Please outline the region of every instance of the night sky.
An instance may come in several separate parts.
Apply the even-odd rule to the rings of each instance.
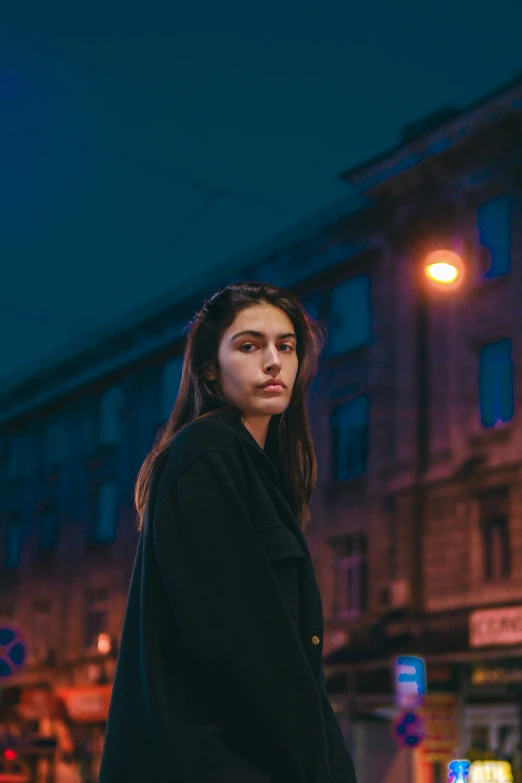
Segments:
[[[423,3],[403,2],[231,2],[120,4],[107,0],[107,6],[88,4],[79,12],[75,3],[10,3],[16,8],[0,11],[0,148],[1,378],[25,371],[89,331],[117,319],[299,222],[315,211],[350,195],[349,186],[339,181],[338,174],[397,143],[402,126],[445,105],[464,106],[506,82],[522,69],[522,2],[512,0]]]

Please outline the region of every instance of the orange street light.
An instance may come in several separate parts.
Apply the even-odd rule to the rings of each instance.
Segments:
[[[446,249],[439,249],[429,253],[425,260],[424,267],[426,276],[431,284],[442,289],[453,289],[459,286],[462,281],[464,270],[464,265],[459,255],[453,251]]]

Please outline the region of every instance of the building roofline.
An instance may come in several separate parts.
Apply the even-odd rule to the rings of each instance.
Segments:
[[[206,275],[206,283],[202,285],[200,273],[183,283],[181,290],[179,285],[145,305],[135,309],[118,319],[85,334],[38,362],[17,371],[3,380],[0,401],[0,424],[12,418],[13,406],[8,403],[4,407],[1,401],[15,394],[18,389],[38,379],[42,374],[58,369],[79,356],[95,350],[109,339],[113,339],[132,331],[139,332],[141,326],[178,306],[186,304],[197,298],[203,301],[213,287],[227,284],[233,276],[243,280],[265,264],[291,252],[298,253],[299,247],[330,227],[367,208],[368,201],[359,195],[351,195],[335,202],[313,213],[293,226],[273,236],[249,252],[238,254]],[[186,323],[186,319],[164,332],[165,341],[148,340],[141,344],[139,354],[161,349],[182,337],[182,331]],[[128,363],[133,361],[130,350]]]
[[[399,176],[406,170],[421,162],[428,157],[432,157],[443,152],[455,143],[462,141],[477,130],[481,125],[495,124],[500,119],[499,115],[488,111],[496,103],[499,110],[507,114],[511,111],[522,109],[522,73],[517,75],[499,88],[491,91],[472,103],[461,109],[449,106],[438,109],[430,115],[406,126],[400,143],[340,174],[340,179],[358,188],[360,192],[369,195],[373,189],[387,181]]]

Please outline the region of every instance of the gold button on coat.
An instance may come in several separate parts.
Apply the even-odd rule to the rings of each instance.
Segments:
[[[315,646],[316,645],[320,643],[320,640],[318,636],[313,636],[312,638],[312,642]]]

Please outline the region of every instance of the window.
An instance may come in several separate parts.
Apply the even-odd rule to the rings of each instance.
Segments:
[[[97,498],[96,509],[96,516],[93,534],[94,540],[98,542],[113,541],[116,535],[118,519],[118,494],[116,481],[107,481],[100,486]]]
[[[52,422],[47,426],[45,434],[45,463],[47,468],[51,469],[65,460],[65,430],[62,422]]]
[[[97,588],[88,590],[86,598],[85,633],[85,646],[89,648],[97,645],[97,638],[99,634],[108,632],[108,612],[109,608],[108,591],[104,588]]]
[[[20,474],[20,451],[22,446],[22,442],[20,436],[12,436],[9,443],[8,456],[8,466],[7,473],[9,479],[17,478]]]
[[[36,462],[36,450],[33,443],[32,444],[27,435],[18,434],[10,437],[8,456],[7,474],[9,479],[21,478],[29,475],[35,470]]]
[[[510,553],[508,520],[505,516],[495,519],[491,519],[484,522],[483,529],[484,571],[484,577],[485,581],[491,581],[509,578],[510,572]]]
[[[38,524],[38,552],[41,554],[49,554],[55,550],[58,542],[59,532],[59,517],[57,509],[54,503],[49,503],[42,508],[39,513]]]
[[[482,273],[483,279],[491,279],[508,274],[511,269],[511,201],[509,196],[500,196],[480,205],[477,216],[477,222],[481,251]]]
[[[346,281],[335,287],[331,295],[328,323],[328,355],[339,355],[369,343],[371,339],[372,326],[371,321],[370,280],[368,276],[362,275]]]
[[[489,748],[489,737],[490,733],[489,726],[477,725],[472,725],[470,731],[470,743],[471,749],[483,752],[488,752]]]
[[[332,540],[331,545],[335,553],[334,574],[334,592],[333,611],[336,616],[355,616],[365,611],[367,607],[367,539],[365,534],[358,534]]]
[[[519,732],[518,728],[519,724],[516,704],[495,704],[468,706],[463,710],[464,723],[462,737],[462,747],[467,749],[464,756],[471,760],[489,758],[483,753],[495,754],[491,756],[497,759],[506,759],[511,763],[516,752],[516,748]],[[483,779],[488,780],[487,775]]]
[[[122,392],[120,387],[113,387],[105,392],[101,399],[100,406],[99,435],[99,445],[108,445],[116,443],[119,437],[120,425],[120,417],[122,398]]]
[[[49,641],[51,637],[51,613],[50,602],[47,600],[36,600],[33,606],[34,611],[33,620],[33,634],[32,643],[33,657],[35,661],[41,661],[47,658],[49,651]]]
[[[504,489],[490,491],[479,498],[480,508],[480,517],[482,537],[483,563],[483,577],[485,581],[494,581],[508,578],[511,571],[511,554],[509,528],[509,498],[508,491]]]
[[[337,407],[334,412],[331,421],[332,467],[333,479],[339,481],[363,475],[367,469],[369,422],[369,408],[368,399],[364,396],[359,396]]]
[[[499,422],[507,422],[512,419],[514,411],[514,388],[512,350],[511,340],[504,339],[483,346],[480,353],[479,368],[479,387],[481,422],[484,427],[493,427]]]
[[[5,538],[4,561],[5,568],[17,568],[20,562],[23,546],[23,541],[24,531],[21,516],[17,513],[12,513],[7,521]]]
[[[165,364],[162,371],[161,392],[161,412],[162,422],[164,422],[169,418],[175,403],[179,390],[181,379],[183,361],[181,357],[176,357]]]

